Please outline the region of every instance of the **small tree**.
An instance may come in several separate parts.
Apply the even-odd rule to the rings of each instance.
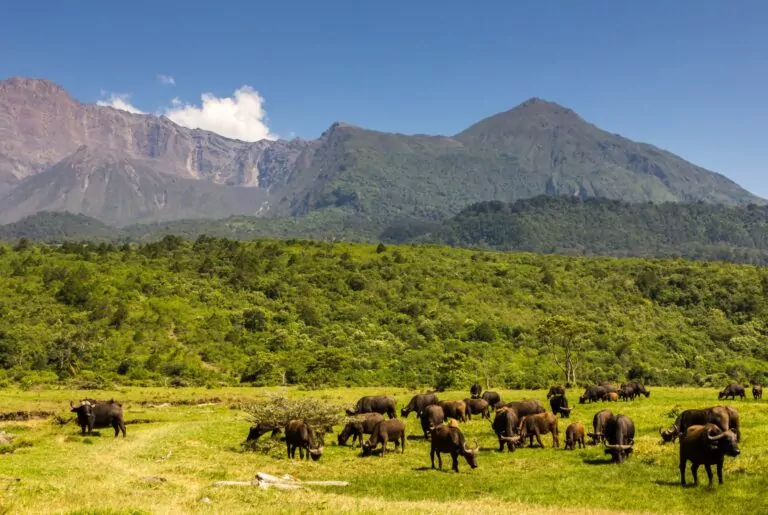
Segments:
[[[588,335],[591,331],[590,324],[574,320],[568,317],[560,316],[553,316],[541,322],[537,328],[536,333],[540,341],[546,345],[554,363],[564,372],[566,384],[577,385],[577,372],[580,362],[580,355],[583,350]]]
[[[289,399],[283,396],[269,394],[266,399],[244,406],[243,410],[248,414],[249,421],[259,428],[257,432],[258,436],[267,432],[277,430],[283,430],[291,420],[302,420],[314,429],[322,441],[323,434],[332,430],[333,426],[340,424],[344,420],[343,407],[321,399],[311,398]]]

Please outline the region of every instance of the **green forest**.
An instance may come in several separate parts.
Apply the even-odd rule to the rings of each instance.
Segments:
[[[476,380],[507,388],[540,388],[565,377],[553,359],[569,344],[577,356],[577,382],[636,379],[657,385],[720,385],[729,380],[764,382],[768,368],[768,272],[755,266],[663,260],[570,257],[463,250],[437,246],[397,246],[301,241],[240,242],[202,236],[193,241],[171,236],[150,244],[32,244],[25,240],[0,248],[0,382],[22,384],[63,383],[82,388],[110,385],[222,385],[229,384],[329,386],[384,385],[411,387],[462,388]]]

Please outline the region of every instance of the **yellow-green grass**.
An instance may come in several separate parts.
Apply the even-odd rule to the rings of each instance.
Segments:
[[[479,468],[471,470],[462,459],[459,475],[450,471],[450,457],[444,457],[444,472],[430,470],[429,445],[422,440],[419,424],[413,414],[407,419],[408,440],[405,453],[361,458],[358,449],[337,446],[335,435],[326,436],[325,454],[319,462],[288,461],[283,446],[273,455],[241,451],[239,445],[245,438],[249,425],[243,412],[231,407],[259,398],[267,392],[282,391],[291,396],[313,396],[350,404],[362,395],[384,393],[396,396],[400,408],[415,392],[386,388],[363,388],[314,391],[239,388],[225,389],[199,389],[129,388],[121,391],[95,392],[52,390],[27,391],[9,390],[0,391],[0,412],[25,410],[51,411],[69,418],[67,400],[90,396],[122,400],[127,420],[150,419],[150,423],[128,424],[128,438],[113,438],[111,429],[101,431],[101,436],[81,437],[75,424],[59,425],[53,420],[12,421],[0,423],[0,429],[17,435],[15,452],[0,454],[0,513],[76,512],[81,513],[270,513],[274,512],[453,513],[600,513],[604,512],[659,513],[720,513],[724,510],[768,514],[768,401],[728,401],[742,413],[742,456],[726,461],[724,485],[709,488],[702,468],[699,488],[680,488],[676,445],[661,445],[657,429],[672,422],[668,415],[674,409],[717,405],[716,390],[653,388],[651,397],[629,402],[577,405],[571,420],[560,420],[561,441],[569,421],[579,421],[589,427],[593,413],[607,407],[632,417],[638,432],[634,454],[622,465],[611,464],[600,446],[572,452],[551,448],[551,436],[543,438],[547,447],[500,453],[488,421],[476,419],[461,426],[467,436],[480,442]],[[301,479],[337,479],[351,482],[348,487],[312,487],[310,491],[281,492],[246,486],[214,487],[217,480],[251,480],[258,471],[281,475],[287,473]],[[504,400],[535,398],[545,401],[545,391],[500,391]],[[463,392],[446,392],[440,397],[454,400],[468,396]],[[153,407],[139,401],[159,404],[186,401],[192,404]],[[166,482],[151,482],[145,477],[162,477]],[[570,392],[572,404],[579,393]]]

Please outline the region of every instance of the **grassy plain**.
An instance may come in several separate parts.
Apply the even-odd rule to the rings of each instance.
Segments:
[[[718,402],[715,389],[653,388],[651,398],[610,404],[610,408],[633,418],[639,431],[634,455],[623,465],[613,465],[598,446],[572,452],[551,448],[551,436],[543,438],[548,448],[522,448],[511,454],[499,451],[488,421],[475,419],[461,426],[467,436],[480,441],[479,469],[471,470],[462,460],[459,475],[450,471],[450,458],[444,461],[444,472],[430,470],[429,450],[413,414],[407,420],[409,437],[404,455],[390,453],[383,457],[361,457],[357,449],[337,446],[335,435],[326,435],[326,453],[319,462],[288,461],[282,443],[270,454],[244,452],[239,448],[250,426],[238,405],[258,398],[270,391],[282,391],[290,396],[315,396],[347,405],[365,394],[384,393],[396,396],[399,409],[414,392],[389,388],[362,388],[313,391],[241,388],[221,389],[128,388],[120,391],[0,390],[0,412],[47,411],[69,418],[67,401],[88,396],[121,399],[129,422],[127,439],[113,439],[111,430],[102,430],[101,436],[81,437],[75,424],[60,425],[55,418],[0,422],[0,430],[17,435],[11,446],[0,446],[0,513],[346,513],[496,513],[513,511],[521,513],[721,513],[728,508],[755,514],[768,512],[768,401],[729,401],[742,414],[743,434],[741,457],[726,460],[725,485],[709,488],[702,468],[699,488],[680,488],[676,445],[660,445],[658,426],[671,424],[674,409],[711,406]],[[302,479],[337,479],[351,482],[348,487],[313,487],[308,491],[276,491],[247,486],[215,487],[217,480],[251,480],[258,471],[280,475],[286,473]],[[609,404],[577,405],[571,420],[590,425],[593,413]],[[537,398],[545,402],[545,391],[500,391],[503,399]],[[440,398],[455,399],[467,397],[466,392],[445,392]],[[561,440],[568,422],[560,420]],[[579,394],[572,391],[569,396],[573,403]]]

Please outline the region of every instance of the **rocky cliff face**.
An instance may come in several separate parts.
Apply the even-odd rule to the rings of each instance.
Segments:
[[[224,185],[262,187],[292,164],[302,147],[302,141],[249,143],[229,139],[207,131],[188,129],[175,124],[165,117],[133,114],[108,107],[84,104],[72,98],[63,88],[45,80],[13,78],[0,83],[0,175],[13,182],[43,171],[75,152],[82,145],[98,149],[119,151],[127,157],[146,161],[146,166],[163,173],[189,179],[198,179]],[[260,169],[265,175],[265,181],[259,178]],[[270,155],[262,156],[267,149]]]

